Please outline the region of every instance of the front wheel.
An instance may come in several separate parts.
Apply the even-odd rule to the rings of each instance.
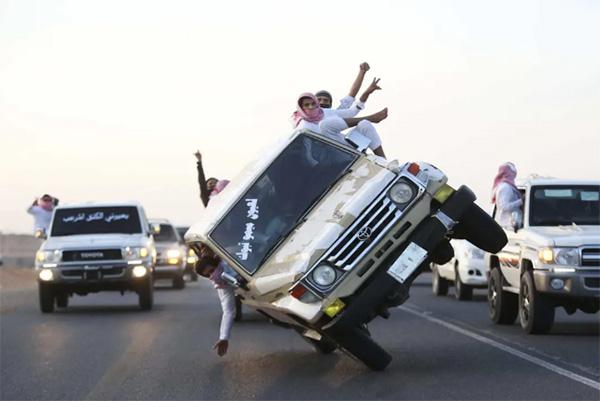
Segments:
[[[447,295],[448,291],[448,282],[445,278],[441,277],[438,271],[438,266],[433,264],[432,269],[432,290],[434,294],[438,296],[442,296]]]
[[[462,282],[460,276],[458,269],[458,266],[455,266],[455,279],[454,283],[455,287],[455,298],[460,301],[467,300],[471,300],[473,293],[473,287],[467,285]]]
[[[318,352],[322,354],[329,354],[335,351],[338,347],[336,343],[332,340],[323,335],[322,335],[320,339],[318,340],[305,336],[302,329],[298,329],[294,328],[294,329],[302,338],[305,341],[309,344]]]
[[[60,308],[66,308],[68,305],[69,297],[68,293],[64,292],[59,292],[61,293],[56,294],[56,306]]]
[[[52,313],[54,310],[54,306],[55,298],[54,289],[48,284],[40,282],[38,285],[39,293],[39,297],[40,309],[42,313]]]
[[[503,282],[502,274],[498,268],[494,268],[491,272],[488,284],[488,303],[490,318],[496,324],[509,325],[513,324],[517,316],[518,310],[518,299],[517,295],[503,290],[502,286]]]
[[[529,334],[544,334],[550,331],[554,321],[555,309],[554,305],[542,294],[538,292],[535,288],[533,277],[531,272],[527,271],[521,276],[521,286],[519,294],[519,315],[521,327]]]
[[[172,282],[173,288],[177,289],[181,289],[185,288],[185,282],[183,274],[179,276],[177,276],[175,277]]]
[[[138,295],[139,305],[142,310],[151,310],[153,306],[153,281],[151,275],[142,283],[140,283],[140,287],[138,290]]]

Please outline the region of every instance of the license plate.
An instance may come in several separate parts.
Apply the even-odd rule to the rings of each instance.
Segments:
[[[411,242],[409,245],[387,271],[391,276],[401,283],[402,283],[414,272],[427,257],[427,251],[416,244]]]

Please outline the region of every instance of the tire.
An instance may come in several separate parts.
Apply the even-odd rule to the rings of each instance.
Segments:
[[[42,313],[52,313],[54,310],[55,297],[54,290],[51,285],[44,283],[39,282],[38,286],[39,292],[39,297],[40,309]]]
[[[178,289],[184,289],[185,287],[185,281],[183,275],[183,274],[179,276],[174,277],[172,282],[173,288]]]
[[[142,310],[151,310],[153,307],[153,281],[151,276],[149,276],[144,283],[143,282],[138,290],[138,297],[139,305]]]
[[[339,346],[332,340],[323,335],[320,340],[316,340],[312,338],[307,337],[303,334],[303,330],[298,328],[293,328],[302,338],[305,341],[310,345],[318,352],[322,354],[329,354],[335,351]]]
[[[521,276],[521,284],[519,294],[519,318],[521,326],[528,334],[544,334],[550,331],[553,324],[555,312],[555,308],[550,300],[536,290],[532,273],[527,271]]]
[[[337,343],[342,349],[363,363],[372,370],[380,371],[385,369],[392,359],[391,355],[387,352],[371,339],[364,329],[358,328],[345,332],[331,336],[333,341]]]
[[[454,256],[454,250],[447,239],[438,244],[432,252],[431,261],[435,264],[439,265],[443,265],[449,262]]]
[[[68,307],[69,297],[69,296],[66,292],[56,293],[56,306],[60,308],[64,308]]]
[[[468,240],[472,244],[481,249],[491,253],[497,253],[505,246],[508,241],[506,234],[500,225],[489,215],[477,205],[473,203],[462,216],[459,223],[454,229],[453,238],[459,238]]]
[[[195,273],[192,268],[192,270],[190,272],[190,281],[194,282],[198,281],[198,277],[196,273]]]
[[[472,300],[473,291],[473,287],[467,285],[462,282],[459,274],[458,267],[458,263],[456,263],[455,268],[455,279],[454,283],[455,289],[455,298],[460,301],[468,300]]]
[[[488,300],[489,314],[491,319],[495,324],[508,325],[513,325],[518,313],[518,295],[502,290],[503,276],[498,268],[493,268],[488,282]]]
[[[432,268],[432,290],[435,295],[439,296],[443,296],[447,295],[448,291],[448,281],[444,278],[439,275],[438,268],[435,264]]]
[[[240,296],[235,295],[235,312],[234,321],[237,322],[241,321],[243,319],[243,315],[242,304]]]

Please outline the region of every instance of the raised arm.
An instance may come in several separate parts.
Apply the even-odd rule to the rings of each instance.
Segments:
[[[203,170],[202,161],[202,156],[198,149],[194,154],[197,160],[198,182],[199,187],[200,191],[200,196],[204,206],[206,207],[208,203],[209,199],[209,192],[207,187],[205,175]]]
[[[363,93],[360,98],[360,102],[365,103],[370,95],[375,91],[377,90],[381,90],[381,88],[378,84],[380,80],[380,78],[374,78],[372,82]]]
[[[369,71],[370,67],[368,63],[366,62],[362,62],[359,67],[359,71],[352,85],[348,94],[348,96],[355,98],[359,91],[365,76],[366,72]]]

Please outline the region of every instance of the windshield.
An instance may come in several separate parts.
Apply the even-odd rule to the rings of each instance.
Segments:
[[[313,204],[346,172],[358,156],[352,152],[341,149],[311,136],[299,135],[280,154],[215,228],[210,236],[218,244],[249,273],[253,274],[264,260],[289,233]]]
[[[55,212],[51,230],[51,236],[63,236],[89,234],[102,234],[115,233],[134,234],[142,232],[138,211],[136,207],[88,207],[84,208],[69,208],[57,209]]]
[[[160,224],[160,233],[153,235],[155,242],[178,242],[179,240],[178,236],[174,229],[172,225],[166,224]]]
[[[575,224],[580,225],[600,225],[600,186],[595,186],[591,185],[587,186],[555,186],[533,187],[532,191],[530,211],[530,226],[544,226],[567,225]]]

